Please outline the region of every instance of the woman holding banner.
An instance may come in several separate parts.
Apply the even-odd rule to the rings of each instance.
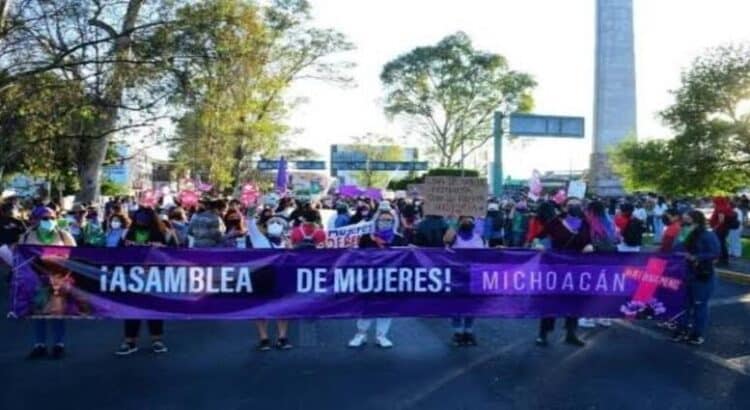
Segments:
[[[134,213],[132,226],[125,235],[124,246],[149,246],[153,247],[178,246],[173,236],[168,234],[167,229],[157,213],[150,207],[142,206]],[[124,340],[115,354],[119,356],[124,356],[132,354],[138,351],[137,340],[139,336],[142,321],[137,319],[124,320]],[[153,353],[161,354],[169,351],[163,341],[164,324],[163,320],[148,320],[147,323],[152,341],[151,349]]]
[[[255,211],[252,207],[248,209],[248,235],[253,249],[281,249],[290,248],[290,242],[283,236],[288,228],[288,221],[283,216],[279,215],[268,217],[261,216],[260,220],[256,220],[254,213]],[[259,342],[257,348],[260,351],[267,351],[271,350],[271,344],[268,333],[268,320],[264,319],[255,321],[259,337]],[[277,338],[276,347],[281,350],[287,350],[293,347],[288,340],[287,334],[288,330],[288,320],[277,320]],[[262,229],[258,225],[259,221]]]
[[[76,246],[76,242],[72,236],[67,232],[58,228],[56,221],[56,213],[50,208],[44,207],[34,211],[33,219],[37,221],[35,226],[22,237],[19,243],[26,245],[51,246]],[[49,323],[52,329],[54,345],[51,353],[54,359],[61,359],[64,355],[65,322],[61,319],[35,319],[34,324],[35,345],[28,357],[31,359],[36,359],[45,357],[49,354],[46,343],[47,325]]]
[[[569,197],[564,204],[561,214],[544,221],[544,228],[539,237],[548,237],[550,249],[558,251],[569,251],[589,253],[594,251],[591,239],[590,229],[583,210],[580,199],[573,197]],[[581,347],[585,345],[576,335],[578,317],[565,317],[566,336],[565,342],[571,345]],[[547,334],[554,329],[555,320],[554,316],[541,319],[539,333],[535,343],[539,346],[548,346]],[[541,208],[551,206],[548,202],[539,207],[540,213],[549,217],[550,213]]]
[[[445,233],[444,242],[454,249],[481,249],[487,247],[481,235],[475,233],[475,219],[470,216],[460,216],[458,222],[458,227],[457,231],[450,229]],[[454,317],[452,320],[452,326],[454,330],[454,335],[452,339],[453,345],[457,347],[462,346],[476,346],[477,344],[473,331],[474,317],[468,316],[462,317]]]
[[[395,232],[395,219],[393,215],[390,211],[380,211],[377,216],[375,222],[375,232],[361,236],[359,242],[359,248],[382,249],[396,247],[407,246],[406,240],[400,235]],[[389,348],[393,347],[393,343],[387,338],[392,319],[390,318],[376,318],[376,345],[382,348]],[[348,346],[354,348],[360,347],[366,343],[367,339],[367,333],[372,323],[373,319],[357,319],[357,332],[353,338],[349,342]]]

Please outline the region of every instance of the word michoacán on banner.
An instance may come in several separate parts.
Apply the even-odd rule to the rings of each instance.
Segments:
[[[15,273],[11,289],[11,311],[18,317],[67,317],[180,319],[332,318],[394,316],[464,316],[531,317],[575,315],[593,317],[650,317],[676,314],[685,308],[685,260],[677,255],[645,254],[570,254],[524,250],[457,250],[408,248],[379,250],[336,249],[306,250],[177,249],[136,247],[110,249],[20,246],[15,253]]]

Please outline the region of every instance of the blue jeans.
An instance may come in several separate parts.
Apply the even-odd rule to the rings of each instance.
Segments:
[[[654,243],[661,243],[663,235],[664,225],[661,217],[654,216],[653,222],[654,238]]]
[[[58,345],[64,344],[65,328],[65,322],[61,319],[36,319],[34,322],[34,328],[35,344],[46,345],[47,339],[47,323],[49,323],[51,327],[53,336],[53,344]]]
[[[454,317],[452,320],[452,327],[456,333],[471,333],[474,321],[474,317]]]
[[[712,276],[708,281],[699,281],[693,278],[688,285],[687,296],[688,297],[686,311],[681,320],[681,327],[685,330],[691,328],[693,336],[699,337],[704,335],[708,324],[709,314],[709,308],[708,303],[715,286],[715,277]]]

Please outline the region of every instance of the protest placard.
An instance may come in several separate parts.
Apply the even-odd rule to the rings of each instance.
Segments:
[[[572,198],[570,197],[582,199],[585,197],[587,186],[585,182],[581,180],[574,180],[569,182],[567,192],[567,198]]]
[[[360,236],[372,233],[374,228],[374,223],[370,221],[345,226],[328,230],[327,234],[326,247],[329,248],[357,248]]]
[[[458,216],[465,215],[477,217],[485,216],[488,191],[488,187],[485,179],[473,177],[433,176],[428,176],[419,193],[425,198],[424,211],[425,215]]]

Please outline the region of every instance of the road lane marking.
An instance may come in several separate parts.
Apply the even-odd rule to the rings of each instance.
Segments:
[[[691,350],[690,351],[697,356],[702,358],[717,365],[745,376],[750,376],[750,369],[746,368],[743,364],[731,359],[725,359],[715,354],[700,350]],[[616,320],[615,323],[622,327],[640,334],[657,340],[666,341],[667,339],[663,334],[655,331],[638,326],[623,320]],[[675,343],[674,346],[684,349],[688,349],[687,346]]]
[[[719,299],[711,300],[709,303],[710,306],[721,306],[742,303],[750,303],[750,293],[746,294],[740,295],[737,296]]]

